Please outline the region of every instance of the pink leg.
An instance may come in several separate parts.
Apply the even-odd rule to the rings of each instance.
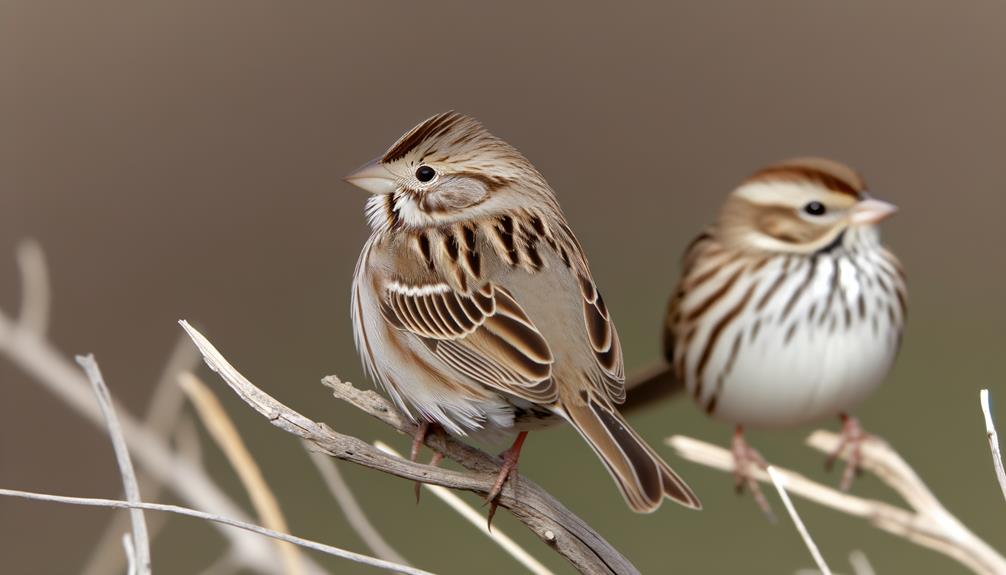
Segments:
[[[512,477],[516,481],[516,473],[521,450],[528,433],[527,430],[519,433],[512,446],[501,454],[503,461],[500,471],[494,484],[487,495],[486,501],[490,503],[490,509],[487,520],[489,529],[491,530],[492,520],[498,507],[498,503],[497,499],[503,488],[508,478]]]
[[[410,452],[410,461],[416,462],[421,448],[430,432],[432,431],[438,434],[442,434],[443,430],[439,425],[423,421],[425,422],[420,423],[414,436]],[[435,466],[443,459],[443,455],[435,451],[429,465]],[[417,505],[420,499],[421,487],[421,482],[416,481],[414,487],[415,496]]]
[[[768,465],[760,453],[749,445],[745,438],[742,426],[738,425],[735,430],[732,441],[732,449],[735,465],[734,469],[735,487],[738,494],[743,493],[745,486],[749,489],[755,501],[770,521],[775,522],[776,518],[767,499],[761,489],[759,483],[750,472],[752,465],[756,465],[764,469]]]
[[[842,423],[842,428],[840,442],[838,446],[826,460],[826,468],[831,469],[838,458],[847,451],[847,463],[840,481],[840,489],[845,492],[850,489],[854,478],[861,473],[862,455],[862,443],[871,436],[864,432],[857,418],[842,412],[840,416]]]

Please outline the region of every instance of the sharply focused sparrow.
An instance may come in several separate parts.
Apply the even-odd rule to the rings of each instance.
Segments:
[[[881,245],[876,224],[896,211],[893,205],[870,197],[860,176],[844,165],[824,159],[806,158],[784,162],[753,174],[728,196],[715,223],[691,243],[684,255],[682,277],[670,303],[665,325],[664,350],[674,375],[706,413],[736,425],[733,445],[739,489],[746,481],[758,497],[760,493],[747,473],[748,465],[764,461],[744,440],[744,427],[790,427],[837,415],[843,420],[843,449],[850,449],[850,461],[841,483],[847,490],[855,470],[864,433],[849,412],[877,387],[891,368],[900,345],[906,313],[906,285],[903,270],[895,256]]]
[[[357,346],[369,375],[384,388],[400,409],[420,425],[412,457],[432,424],[458,436],[519,435],[504,455],[502,467],[488,499],[493,501],[516,466],[527,431],[564,419],[578,431],[605,464],[633,511],[653,512],[667,496],[688,507],[701,507],[693,492],[629,426],[614,407],[625,399],[622,352],[610,314],[593,280],[584,253],[563,216],[552,188],[526,158],[471,118],[450,111],[427,119],[400,138],[384,155],[346,178],[372,194],[365,208],[372,232],[359,258],[354,278],[352,312]]]

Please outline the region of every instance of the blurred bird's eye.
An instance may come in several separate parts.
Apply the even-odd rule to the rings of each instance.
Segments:
[[[432,168],[428,166],[423,165],[418,168],[416,172],[416,178],[421,182],[428,182],[432,180],[436,175],[436,171]]]
[[[803,209],[807,214],[815,216],[819,216],[825,214],[826,210],[825,206],[821,202],[813,201],[806,204]]]

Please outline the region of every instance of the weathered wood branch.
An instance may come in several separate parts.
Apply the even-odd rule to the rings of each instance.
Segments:
[[[485,495],[492,486],[500,464],[499,459],[454,439],[431,434],[426,441],[428,446],[460,464],[467,472],[428,466],[388,455],[363,440],[335,431],[323,423],[315,422],[281,403],[250,382],[227,361],[206,338],[183,320],[182,326],[202,353],[209,367],[219,374],[237,395],[276,426],[311,443],[318,450],[331,456],[402,478]],[[573,565],[579,572],[587,574],[637,574],[638,570],[595,531],[534,482],[522,476],[516,481],[508,482],[499,498],[500,506],[508,510],[543,541]],[[379,394],[359,389],[330,375],[323,380],[335,396],[408,436],[415,435],[416,426]]]

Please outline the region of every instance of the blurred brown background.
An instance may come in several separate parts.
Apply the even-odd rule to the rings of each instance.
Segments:
[[[368,232],[362,214],[365,195],[340,180],[422,118],[450,108],[474,115],[525,153],[554,185],[618,322],[630,371],[657,359],[660,318],[683,245],[708,221],[727,189],[760,165],[796,154],[832,155],[861,169],[877,195],[903,208],[884,230],[910,274],[910,324],[899,364],[888,383],[858,412],[868,428],[892,441],[954,513],[993,545],[1006,549],[1002,500],[994,481],[977,403],[977,388],[987,385],[1005,406],[1002,299],[1005,191],[1006,5],[1000,2],[678,2],[596,9],[582,3],[481,5],[458,3],[4,1],[0,2],[0,255],[0,307],[12,313],[20,301],[13,248],[22,237],[37,237],[48,253],[54,284],[53,341],[67,353],[96,352],[114,394],[139,415],[185,317],[196,322],[251,379],[292,406],[347,432],[406,448],[408,440],[331,399],[317,381],[330,372],[367,386],[352,346],[348,293],[355,258]],[[581,514],[646,573],[791,572],[812,562],[788,521],[770,527],[749,498],[734,497],[730,477],[671,459],[703,498],[708,510],[695,514],[670,505],[645,518],[629,513],[594,456],[569,429],[533,434],[520,468]],[[107,436],[51,397],[3,358],[0,363],[0,487],[117,498],[120,485]],[[429,496],[417,508],[408,483],[344,465],[344,470],[377,524],[416,566],[445,573],[517,573],[517,565]],[[75,573],[111,514],[98,510],[1,500],[0,551],[4,573]],[[280,496],[296,534],[363,551],[296,443],[221,393]],[[845,517],[798,501],[807,523],[835,569],[848,571],[847,552],[864,550],[880,573],[956,573],[960,566]],[[152,551],[160,573],[196,573],[210,561],[217,533],[192,520],[175,519]],[[729,429],[706,419],[685,399],[637,414],[632,421],[653,443],[674,432],[726,443]],[[767,457],[833,483],[817,454],[801,446],[804,430],[752,434]],[[570,569],[503,512],[496,523],[560,573]],[[241,492],[218,451],[207,445],[212,467],[232,493]],[[887,498],[876,479],[866,477],[854,490]],[[373,572],[345,562],[328,562],[336,573]]]

